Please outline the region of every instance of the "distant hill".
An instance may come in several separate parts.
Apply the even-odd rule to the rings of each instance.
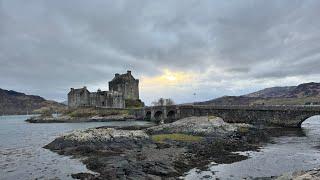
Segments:
[[[301,105],[320,104],[320,83],[309,83],[301,84],[297,86],[279,87],[274,87],[268,88],[252,93],[246,95],[238,96],[226,96],[211,100],[203,102],[199,102],[195,104],[202,105],[263,105]]]
[[[8,90],[0,89],[0,115],[6,114],[4,115],[6,115],[34,113],[40,112],[42,110],[46,109],[50,109],[54,111],[58,111],[64,108],[66,106],[62,104],[52,101],[47,100],[39,96],[31,95],[26,95],[26,94],[10,90]]]
[[[268,88],[252,93],[243,96],[245,97],[262,98],[276,98],[285,97],[289,95],[296,87],[297,86],[291,86],[287,87],[274,87]]]

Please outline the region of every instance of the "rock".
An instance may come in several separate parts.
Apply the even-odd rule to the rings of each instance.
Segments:
[[[45,147],[60,154],[69,155],[82,158],[88,169],[98,173],[98,176],[92,176],[89,174],[78,174],[73,176],[82,179],[176,179],[181,176],[187,171],[196,167],[206,167],[210,162],[225,163],[229,163],[242,160],[248,157],[232,153],[241,150],[247,150],[252,147],[243,140],[239,139],[238,136],[234,136],[233,132],[238,132],[240,128],[251,128],[247,125],[225,123],[221,118],[205,117],[191,117],[172,123],[149,128],[145,130],[125,130],[109,128],[96,128],[85,130],[77,130],[56,139]],[[200,141],[186,141],[172,140],[160,142],[154,141],[147,133],[181,133],[201,135]]]
[[[320,168],[316,169],[315,169],[307,171],[297,171],[293,173],[290,174],[286,173],[274,179],[279,180],[320,180]]]
[[[91,121],[119,121],[134,120],[136,117],[133,115],[110,115],[108,116],[103,116],[105,117],[97,116],[95,116],[88,119]]]
[[[120,130],[116,130],[112,128],[102,129],[97,129],[93,128],[95,129],[81,130],[76,130],[69,134],[64,136],[65,141],[66,140],[70,140],[80,142],[94,142],[92,143],[99,142],[106,142],[111,140],[116,141],[117,138],[128,138],[135,139],[144,138],[148,138],[148,135],[144,133],[145,132],[139,130],[135,131]]]
[[[222,137],[227,136],[239,131],[245,131],[253,126],[246,124],[240,124],[232,123],[234,124],[224,122],[222,118],[216,117],[207,116],[203,116],[201,117],[190,117],[179,120],[172,123],[165,124],[153,127],[146,129],[147,134],[163,134],[180,133],[193,135],[204,136],[213,136]]]
[[[93,174],[87,173],[79,173],[77,174],[72,174],[71,177],[75,179],[87,180],[88,179],[93,179],[97,177],[98,176]]]
[[[157,125],[151,122],[149,122],[141,125],[137,124],[138,125],[133,125],[117,126],[105,126],[97,127],[97,129],[106,128],[111,128],[123,130],[141,130],[149,128],[154,126]]]
[[[118,146],[129,146],[129,144],[134,145],[134,143],[143,140],[149,139],[149,137],[144,131],[138,130],[132,130],[134,131],[126,130],[116,130],[112,128],[101,129],[97,129],[93,128],[94,129],[82,130],[77,130],[56,139],[45,147],[52,150],[60,150],[68,147],[87,146],[107,146],[111,147]]]

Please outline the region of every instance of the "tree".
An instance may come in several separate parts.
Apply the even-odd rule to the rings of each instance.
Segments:
[[[164,98],[160,98],[158,101],[159,106],[164,106],[165,104],[165,99]]]
[[[166,106],[176,105],[175,104],[175,102],[170,98],[168,99],[166,99],[166,104],[165,102]]]
[[[170,99],[159,98],[161,99],[159,99],[156,101],[152,102],[153,106],[167,106],[174,105],[175,104],[173,100],[169,98]]]

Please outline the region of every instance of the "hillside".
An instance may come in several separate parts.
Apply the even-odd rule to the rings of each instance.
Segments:
[[[291,86],[287,87],[274,87],[268,88],[252,93],[245,95],[244,96],[244,97],[261,98],[279,98],[283,97],[288,96],[293,89],[297,87],[294,86]]]
[[[320,83],[309,83],[301,84],[297,86],[281,87],[277,87],[267,88],[259,91],[244,95],[240,96],[226,96],[211,100],[203,102],[195,103],[201,105],[263,105],[303,105],[316,104],[320,104]]]
[[[49,109],[53,111],[58,111],[64,108],[66,106],[65,105],[52,101],[47,100],[39,96],[29,95],[22,93],[10,90],[11,91],[0,89],[0,115],[4,115],[2,114],[8,115],[19,114],[36,113],[40,111],[45,109]]]

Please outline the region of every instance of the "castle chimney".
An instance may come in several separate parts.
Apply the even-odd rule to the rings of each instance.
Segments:
[[[129,70],[128,69],[127,74],[131,75],[131,71]]]
[[[74,88],[71,88],[71,91],[74,91]]]
[[[116,72],[115,77],[119,77],[119,73],[117,73]]]
[[[84,85],[83,89],[87,89],[86,85],[85,87]]]

